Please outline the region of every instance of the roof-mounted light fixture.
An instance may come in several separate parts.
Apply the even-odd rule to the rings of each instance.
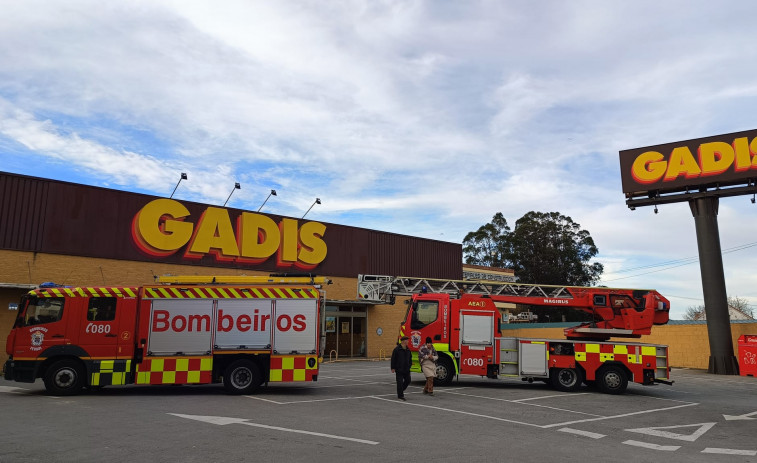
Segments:
[[[316,198],[314,202],[310,207],[305,213],[302,217],[303,220],[307,214],[313,208],[315,204],[321,204],[321,202],[320,198]]]
[[[277,194],[276,190],[272,189],[271,189],[269,194],[263,203],[262,203],[257,212],[259,212],[266,203],[271,196],[277,196]]]
[[[179,185],[182,180],[187,180],[187,178],[188,178],[186,173],[182,172],[180,178],[175,187],[172,193],[169,198],[170,199],[171,199]]]
[[[228,199],[224,202],[223,207],[225,207],[228,202],[234,191],[241,188],[240,184],[237,182],[236,182],[231,192],[227,198]]]

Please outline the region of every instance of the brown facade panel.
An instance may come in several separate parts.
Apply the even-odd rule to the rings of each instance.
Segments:
[[[0,248],[30,251],[36,251],[40,249],[43,239],[44,222],[48,196],[49,184],[33,178],[0,173]]]
[[[4,173],[0,173],[0,248],[4,249],[123,260],[244,269],[267,272],[315,273],[324,275],[354,277],[358,274],[379,274],[456,279],[462,278],[462,245],[347,226],[324,223],[325,229],[322,239],[327,249],[326,257],[313,268],[306,269],[278,263],[276,253],[263,262],[253,264],[231,259],[219,259],[213,252],[190,258],[185,256],[187,244],[163,256],[151,255],[137,244],[133,231],[133,221],[138,212],[157,197],[108,189]],[[185,201],[179,201],[191,214],[184,220],[196,226],[203,213],[211,206]],[[232,227],[244,210],[225,209]],[[307,222],[261,213],[278,224],[284,219],[295,220],[300,227]]]

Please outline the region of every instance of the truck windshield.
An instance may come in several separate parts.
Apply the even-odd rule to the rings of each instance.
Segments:
[[[411,322],[411,329],[420,329],[437,320],[438,312],[438,301],[418,301],[414,304]]]
[[[51,323],[58,321],[63,317],[64,298],[44,298],[30,297],[25,309],[15,324],[20,327],[25,326],[37,325]]]

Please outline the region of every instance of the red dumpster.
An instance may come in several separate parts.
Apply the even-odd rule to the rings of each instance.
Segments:
[[[738,338],[739,363],[740,375],[745,376],[757,376],[757,335],[743,335]]]

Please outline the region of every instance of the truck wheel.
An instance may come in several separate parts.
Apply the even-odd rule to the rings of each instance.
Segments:
[[[224,373],[223,382],[226,391],[231,394],[250,394],[254,392],[262,382],[262,377],[258,367],[253,361],[243,359],[232,362],[226,369]]]
[[[553,387],[559,391],[572,392],[579,389],[583,381],[583,373],[581,369],[561,368],[552,368],[550,371],[550,380]]]
[[[80,393],[84,385],[84,370],[81,364],[75,360],[71,359],[64,359],[56,362],[49,366],[46,371],[43,380],[48,393],[59,396],[65,396],[76,395]]]
[[[440,356],[437,362],[436,367],[436,376],[434,380],[434,384],[438,386],[447,386],[451,383],[454,378],[455,374],[455,370],[453,362],[449,358],[445,356]]]
[[[618,366],[614,365],[608,365],[601,368],[597,373],[596,385],[601,392],[609,394],[621,394],[627,389],[628,381],[628,376],[625,370]]]

